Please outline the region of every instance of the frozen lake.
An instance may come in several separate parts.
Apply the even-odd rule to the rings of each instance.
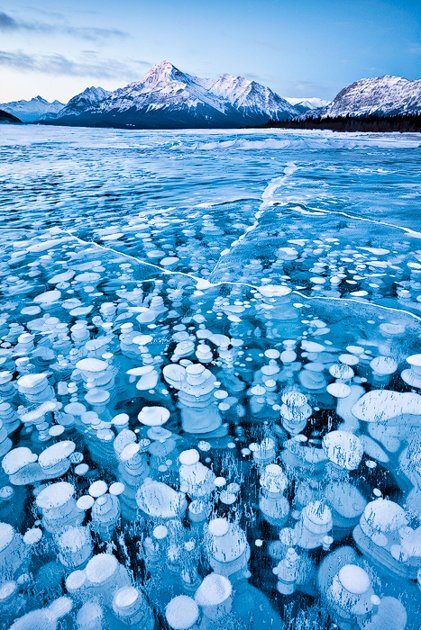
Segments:
[[[39,623],[68,628],[270,628],[417,629],[421,558],[421,433],[421,359],[419,339],[421,312],[421,142],[419,134],[350,134],[272,130],[154,132],[34,126],[3,126],[0,130],[0,338],[0,617],[6,626],[27,613],[15,628],[33,628]]]

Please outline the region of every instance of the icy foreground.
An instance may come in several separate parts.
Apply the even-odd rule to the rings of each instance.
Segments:
[[[1,221],[0,420],[0,625],[14,630],[159,628],[220,630],[264,628],[398,630],[418,628],[421,574],[420,481],[421,354],[419,345],[421,288],[419,205],[419,137],[408,135],[359,135],[275,132],[154,133],[80,129],[7,127],[0,138]]]

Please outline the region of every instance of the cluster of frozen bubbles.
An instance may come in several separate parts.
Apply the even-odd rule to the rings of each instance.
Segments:
[[[155,629],[326,628],[377,630],[416,629],[421,575],[421,455],[419,425],[421,409],[421,355],[417,349],[418,320],[408,314],[362,305],[302,301],[285,285],[263,280],[259,287],[195,282],[188,274],[164,273],[144,279],[133,261],[52,231],[14,242],[2,259],[3,284],[11,288],[0,313],[0,627],[24,630],[127,628]]]

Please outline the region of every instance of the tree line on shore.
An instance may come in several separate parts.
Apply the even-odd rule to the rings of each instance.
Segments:
[[[355,117],[353,116],[333,117],[296,119],[281,121],[270,121],[263,126],[271,128],[274,127],[294,129],[329,129],[334,131],[365,132],[421,132],[421,115],[411,114],[406,115],[386,116],[371,115]]]

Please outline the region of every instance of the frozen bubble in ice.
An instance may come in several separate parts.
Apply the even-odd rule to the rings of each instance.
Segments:
[[[419,394],[410,392],[400,392],[383,389],[384,390],[373,390],[365,394],[356,402],[352,408],[353,415],[358,419],[367,422],[384,422],[396,418],[400,420],[407,415],[421,415],[421,397]]]
[[[89,470],[89,466],[85,463],[80,463],[82,464],[78,464],[74,469],[75,474],[79,476],[84,476]]]
[[[50,426],[49,433],[51,437],[58,437],[63,434],[65,430],[64,426],[59,425],[55,425],[51,427]]]
[[[188,466],[192,466],[197,463],[199,462],[199,454],[197,450],[195,449],[191,449],[183,451],[182,451],[179,456],[179,460],[182,465]]]
[[[102,480],[97,480],[91,484],[88,491],[91,496],[95,498],[101,497],[103,495],[107,492],[108,488],[107,484]]]
[[[371,537],[376,532],[386,533],[397,530],[407,525],[408,521],[405,511],[400,505],[388,499],[379,498],[368,503],[360,520],[360,524],[362,531]]]
[[[125,489],[125,485],[123,483],[119,482],[115,482],[110,485],[109,489],[109,493],[115,496],[118,496],[123,493]]]
[[[138,443],[132,442],[123,447],[122,451],[121,449],[120,456],[121,461],[126,462],[130,460],[138,454],[140,450],[140,444]]]
[[[414,354],[406,357],[406,362],[410,365],[410,369],[406,369],[401,372],[401,377],[409,386],[421,389],[421,354]]]
[[[195,601],[190,597],[184,595],[180,595],[173,598],[166,607],[165,612],[167,622],[173,630],[187,630],[193,627],[199,617],[199,608]]]
[[[202,607],[211,606],[218,606],[230,598],[232,594],[232,586],[230,581],[227,577],[215,573],[211,573],[205,577],[195,594],[195,600],[198,605]]]
[[[340,399],[348,397],[351,393],[351,388],[347,384],[340,382],[335,382],[329,384],[326,389],[329,394],[336,398]]]
[[[211,520],[208,525],[209,532],[215,537],[219,537],[223,536],[227,534],[229,530],[229,523],[226,518],[221,517],[217,518]]]
[[[273,285],[270,284],[258,287],[258,288],[260,294],[266,297],[283,297],[291,293],[291,288],[284,285]]]
[[[342,353],[344,354],[340,354],[338,358],[340,362],[351,367],[357,365],[359,362],[359,357],[354,354]]]
[[[360,595],[366,592],[370,586],[370,580],[366,571],[357,565],[353,564],[346,564],[340,570],[338,576],[342,585],[347,591],[356,595]]]
[[[106,553],[102,553],[94,556],[89,560],[85,570],[87,578],[91,584],[98,585],[110,579],[115,574],[118,567],[118,561],[114,555]]]
[[[336,431],[332,431],[325,435],[323,439],[323,447],[330,461],[347,470],[354,470],[358,467],[363,455],[364,450],[360,439],[352,433],[345,431],[340,430]]]
[[[83,372],[98,373],[103,371],[107,369],[108,365],[105,361],[90,357],[92,358],[87,358],[79,360],[76,364],[77,369]]]
[[[43,533],[42,535],[42,530],[39,528],[35,527],[26,531],[24,535],[24,541],[27,545],[31,545],[35,544],[41,540]]]
[[[329,368],[329,372],[334,378],[344,380],[350,380],[354,376],[354,372],[352,368],[347,364],[342,363],[338,363],[330,366]]]
[[[186,506],[186,502],[184,493],[176,491],[165,483],[157,481],[147,478],[137,491],[136,500],[138,507],[145,513],[153,518],[159,518],[168,519],[175,518],[184,512]]]
[[[143,424],[147,426],[160,426],[164,424],[169,420],[170,414],[169,410],[163,407],[157,406],[152,406],[148,407],[143,407],[141,411],[138,415],[138,420]]]
[[[37,495],[36,500],[38,507],[44,510],[50,510],[54,508],[58,508],[66,504],[74,495],[74,489],[73,485],[67,482],[57,482],[43,488]]]
[[[301,343],[301,346],[304,351],[312,353],[319,353],[324,351],[325,347],[321,344],[317,342],[312,341],[303,339]]]
[[[29,448],[25,447],[17,447],[5,455],[2,461],[2,467],[4,471],[7,475],[13,475],[24,467],[37,461],[38,457]]]
[[[158,540],[163,540],[168,534],[168,529],[167,527],[163,525],[159,525],[154,528],[153,532],[153,536]]]
[[[104,626],[104,617],[103,610],[98,602],[94,601],[87,601],[82,605],[77,614],[76,618],[77,630],[101,630]]]
[[[167,256],[169,257],[165,257],[160,260],[160,265],[165,267],[169,267],[173,266],[178,262],[179,258],[175,256]]]
[[[62,283],[67,282],[73,278],[75,274],[76,273],[72,270],[68,270],[68,271],[57,274],[52,277],[48,280],[48,283],[53,285]]]
[[[47,374],[43,373],[32,373],[30,374],[26,374],[22,376],[18,379],[18,387],[21,392],[24,393],[35,391],[38,391],[45,383],[47,378]]]
[[[61,292],[58,290],[52,290],[40,294],[36,296],[33,300],[34,302],[42,305],[46,305],[51,304],[60,300],[61,296]]]
[[[94,504],[95,501],[93,497],[89,495],[82,495],[77,501],[77,506],[80,510],[85,511],[91,509]]]
[[[395,360],[390,357],[386,356],[379,356],[371,360],[370,366],[374,372],[380,375],[390,375],[394,373],[397,368],[397,364]]]
[[[75,442],[68,440],[64,441],[58,442],[44,450],[39,456],[39,463],[43,470],[48,470],[51,468],[53,468],[69,457],[75,449]]]

